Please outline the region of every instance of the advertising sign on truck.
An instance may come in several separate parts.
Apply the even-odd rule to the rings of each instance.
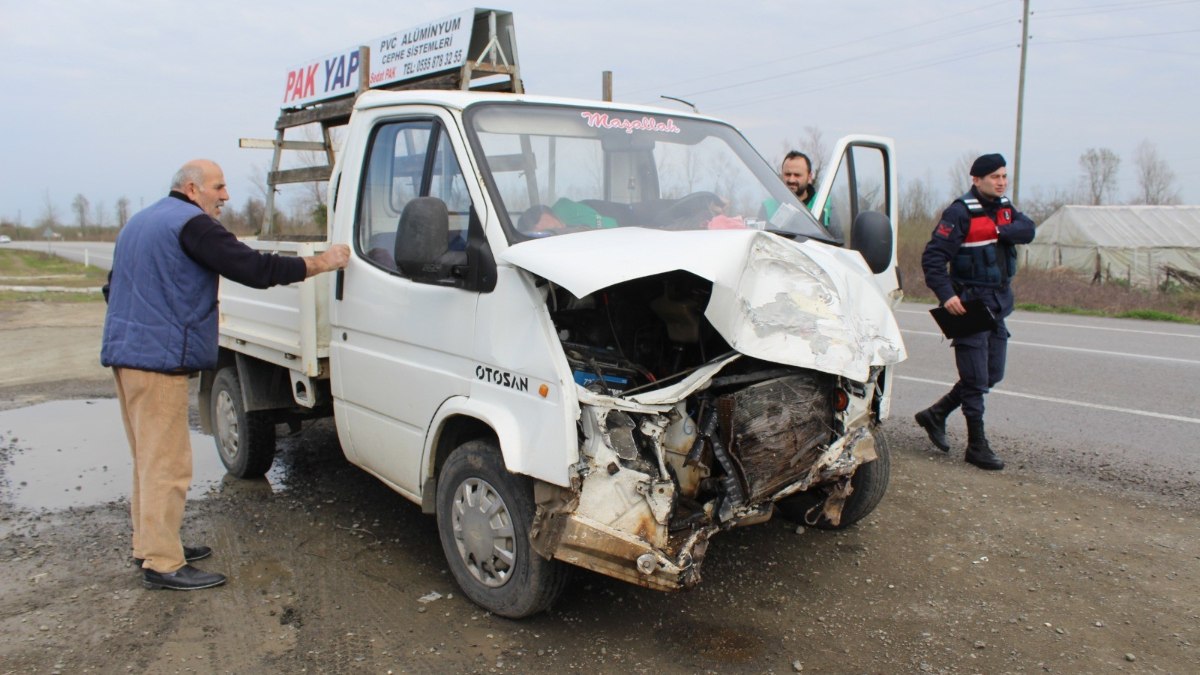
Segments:
[[[471,8],[367,41],[366,45],[369,49],[369,86],[373,88],[428,76],[435,73],[460,68],[466,60],[472,40],[473,27],[479,13],[492,14],[511,26],[511,13]],[[356,45],[298,64],[288,70],[281,107],[286,110],[300,108],[315,103],[353,94],[358,89],[362,72],[368,65],[360,62],[360,47]]]

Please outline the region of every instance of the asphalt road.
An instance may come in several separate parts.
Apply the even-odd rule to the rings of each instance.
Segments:
[[[1011,333],[1007,377],[987,398],[987,425],[993,446],[1016,445],[1051,454],[1064,463],[1087,455],[1095,465],[1144,470],[1151,474],[1200,476],[1200,386],[1200,326],[1133,320],[1016,312],[1006,322]],[[907,423],[913,413],[938,399],[956,380],[952,351],[927,313],[929,306],[905,303],[897,313],[908,351],[908,360],[900,365],[893,411],[896,422]],[[961,445],[965,445],[965,425],[957,414],[949,425]]]
[[[4,247],[45,252],[51,253],[75,262],[83,262],[106,269],[111,269],[114,244],[109,242],[75,242],[63,241],[33,242],[19,241],[3,244]]]
[[[1086,463],[1090,469],[1137,470],[1145,481],[1158,476],[1169,481],[1181,475],[1200,480],[1200,386],[1200,326],[1122,319],[1016,312],[1006,321],[1011,333],[1007,378],[987,397],[989,438],[1001,453],[1007,447],[1028,448],[1063,466]],[[892,410],[894,424],[907,424],[913,413],[938,399],[956,380],[951,348],[928,315],[929,305],[903,303],[896,314],[908,349],[908,360],[899,366]],[[49,251],[69,259],[110,269],[113,243],[56,241],[52,242],[14,242],[5,246]],[[958,446],[965,446],[965,427],[957,414],[950,421],[951,436]]]

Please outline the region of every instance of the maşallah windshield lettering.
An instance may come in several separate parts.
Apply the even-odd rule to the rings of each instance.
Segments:
[[[588,121],[589,127],[600,128],[612,128],[623,129],[630,134],[636,131],[647,131],[663,133],[681,133],[681,130],[672,119],[668,119],[664,122],[659,122],[656,118],[647,116],[640,119],[635,119],[612,117],[608,113],[600,112],[582,111],[581,116]]]

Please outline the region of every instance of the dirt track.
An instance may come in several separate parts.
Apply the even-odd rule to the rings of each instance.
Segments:
[[[223,588],[189,594],[144,591],[128,559],[126,505],[122,502],[49,513],[16,510],[6,497],[7,475],[0,480],[0,672],[654,672],[871,672],[875,673],[1136,672],[1194,673],[1200,670],[1200,527],[1193,499],[1174,500],[1082,470],[1076,482],[1064,483],[1033,448],[1009,448],[1010,469],[998,474],[977,471],[955,458],[932,453],[911,426],[897,419],[889,427],[894,455],[892,486],[880,509],[857,528],[840,534],[797,529],[781,520],[723,534],[710,547],[699,589],[668,596],[580,572],[553,611],[519,623],[486,614],[459,595],[444,566],[433,520],[340,457],[331,424],[315,424],[281,444],[282,478],[273,483],[226,480],[206,499],[189,503],[185,540],[212,545],[217,553],[200,566],[231,575]],[[0,411],[56,398],[111,397],[111,380],[94,362],[102,309],[96,305],[22,306],[2,308]],[[20,453],[47,451],[24,446],[0,425],[0,472]],[[53,343],[55,355],[32,364]]]

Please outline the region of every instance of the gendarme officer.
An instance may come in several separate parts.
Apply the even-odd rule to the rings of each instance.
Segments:
[[[923,253],[922,264],[926,284],[950,314],[966,314],[963,302],[974,299],[983,300],[998,320],[994,329],[952,340],[959,379],[949,393],[928,408],[917,413],[915,419],[939,449],[947,453],[950,448],[946,436],[946,416],[960,406],[967,422],[968,438],[965,460],[983,469],[1002,470],[1005,463],[990,447],[984,431],[984,395],[1004,377],[1008,333],[1003,319],[1013,311],[1014,300],[1010,282],[1017,269],[1016,245],[1029,243],[1034,238],[1035,225],[1031,219],[1017,211],[1005,196],[1008,180],[1005,159],[999,154],[988,154],[977,157],[970,169],[972,187],[944,211]]]

